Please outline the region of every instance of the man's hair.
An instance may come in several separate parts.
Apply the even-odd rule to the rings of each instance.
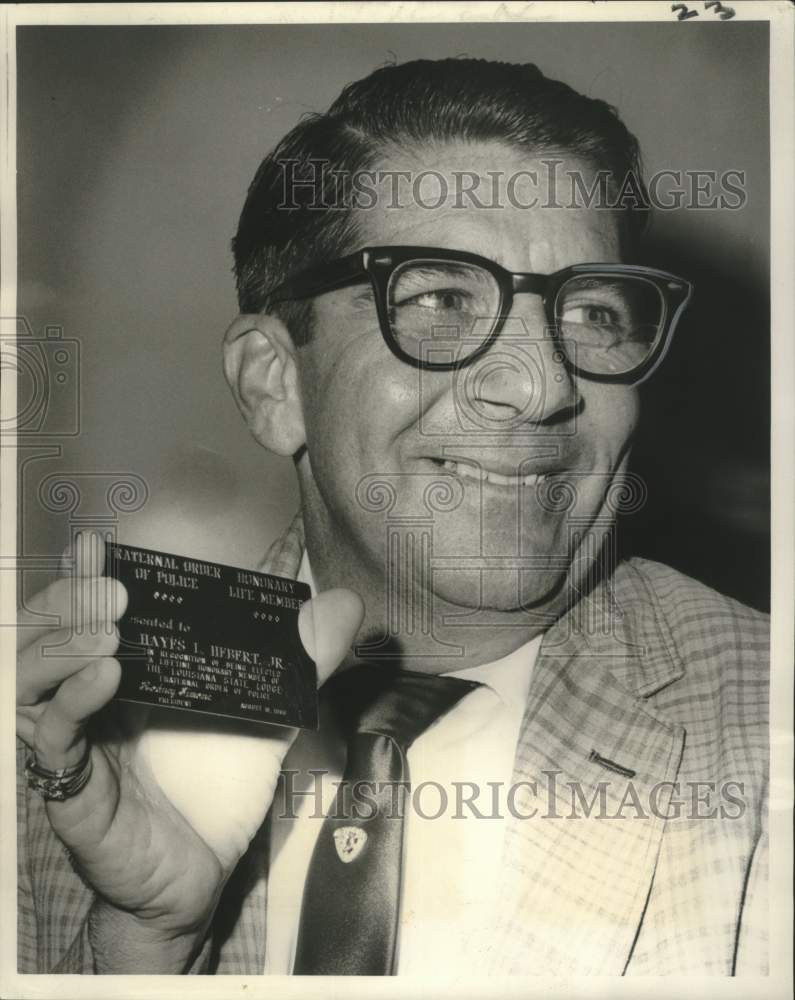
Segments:
[[[642,188],[638,143],[608,103],[581,95],[564,83],[546,78],[536,66],[467,58],[420,60],[384,67],[347,86],[325,114],[310,114],[301,120],[262,162],[250,186],[233,243],[239,305],[242,312],[258,312],[268,306],[268,293],[291,275],[320,262],[341,256],[358,248],[354,212],[339,203],[339,179],[372,169],[387,150],[421,143],[498,141],[527,151],[531,155],[550,153],[575,155],[597,170],[607,170],[614,186],[631,175]],[[311,302],[286,302],[274,307],[298,344],[307,341],[311,325]],[[623,210],[623,238],[633,246],[645,225],[646,211]]]

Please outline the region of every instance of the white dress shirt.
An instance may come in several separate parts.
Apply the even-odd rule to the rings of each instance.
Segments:
[[[484,929],[494,925],[495,895],[507,817],[506,796],[511,781],[515,752],[531,674],[541,641],[540,635],[505,657],[491,663],[448,673],[483,685],[467,695],[416,740],[407,753],[413,801],[406,809],[403,876],[396,970],[400,975],[425,976],[452,972],[463,977],[477,972]],[[315,733],[302,732],[287,755],[283,768],[297,770],[292,787],[314,794],[292,798],[292,811],[276,805],[272,818],[266,925],[266,974],[288,974],[292,971],[303,890],[311,854],[325,814],[332,805],[344,765],[344,749]],[[306,553],[298,577],[314,588]],[[327,770],[322,779],[300,780],[307,768]],[[322,796],[322,810],[316,810],[315,790]],[[466,799],[470,799],[483,818],[474,814]]]

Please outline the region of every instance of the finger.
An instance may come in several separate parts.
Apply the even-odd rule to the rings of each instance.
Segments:
[[[120,640],[118,630],[112,626],[108,628],[76,635],[69,630],[59,630],[49,633],[45,640],[20,652],[17,662],[17,685],[16,698],[18,706],[32,705],[38,702],[66,679],[82,670],[90,661],[113,656],[117,651]]]
[[[45,709],[46,705],[39,705],[37,706],[23,706],[17,709],[16,716],[16,736],[20,739],[28,746],[33,749],[35,738],[35,728],[41,715]]]
[[[18,614],[17,631],[17,648],[21,650],[31,646],[54,629],[70,629],[80,632],[86,630],[95,632],[102,623],[114,621],[122,616],[127,606],[127,591],[123,584],[111,577],[73,577],[69,579],[59,579],[32,597]]]
[[[106,704],[116,692],[121,676],[121,666],[114,658],[105,658],[89,664],[62,684],[36,724],[33,743],[37,759],[42,766],[53,770],[74,765],[80,760],[85,749],[84,728],[88,719]]]
[[[307,651],[317,664],[318,684],[322,684],[337,667],[351,647],[364,616],[364,605],[359,595],[349,589],[337,588],[320,594],[305,603],[300,610],[298,618],[299,636]]]

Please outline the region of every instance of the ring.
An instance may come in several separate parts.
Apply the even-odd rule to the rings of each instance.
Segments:
[[[75,795],[86,785],[92,773],[91,747],[87,745],[84,755],[76,765],[54,770],[48,769],[39,764],[34,753],[29,754],[25,766],[26,778],[28,787],[37,792],[46,800],[63,801]]]

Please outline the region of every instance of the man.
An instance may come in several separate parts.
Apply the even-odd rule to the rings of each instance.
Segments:
[[[337,666],[318,735],[272,729],[266,736],[107,709],[119,679],[115,637],[100,629],[71,639],[69,657],[43,657],[41,628],[23,629],[18,686],[21,777],[20,971],[461,974],[725,974],[765,972],[765,618],[659,564],[615,558],[615,514],[634,498],[626,464],[638,418],[637,385],[661,363],[690,288],[683,278],[631,264],[645,214],[617,194],[638,171],[638,146],[611,109],[528,67],[464,59],[389,66],[348,87],[327,113],[301,122],[263,163],[249,191],[234,246],[241,312],[225,337],[225,371],[239,408],[261,446],[295,459],[303,510],[261,568],[308,581],[318,596],[301,611],[300,630],[324,682]],[[376,778],[376,754],[360,757],[351,727],[378,741],[381,729],[349,718],[362,690],[388,676],[427,692],[406,715],[415,721],[441,690],[456,692],[417,732],[378,744],[393,784],[436,790],[441,809],[410,795],[401,815],[336,813],[335,782],[358,763],[361,780]],[[124,612],[124,588],[101,578],[102,542],[86,537],[74,557],[79,596],[98,624]],[[74,617],[67,580],[31,603],[59,616],[66,639]],[[558,197],[561,177],[576,197]]]

